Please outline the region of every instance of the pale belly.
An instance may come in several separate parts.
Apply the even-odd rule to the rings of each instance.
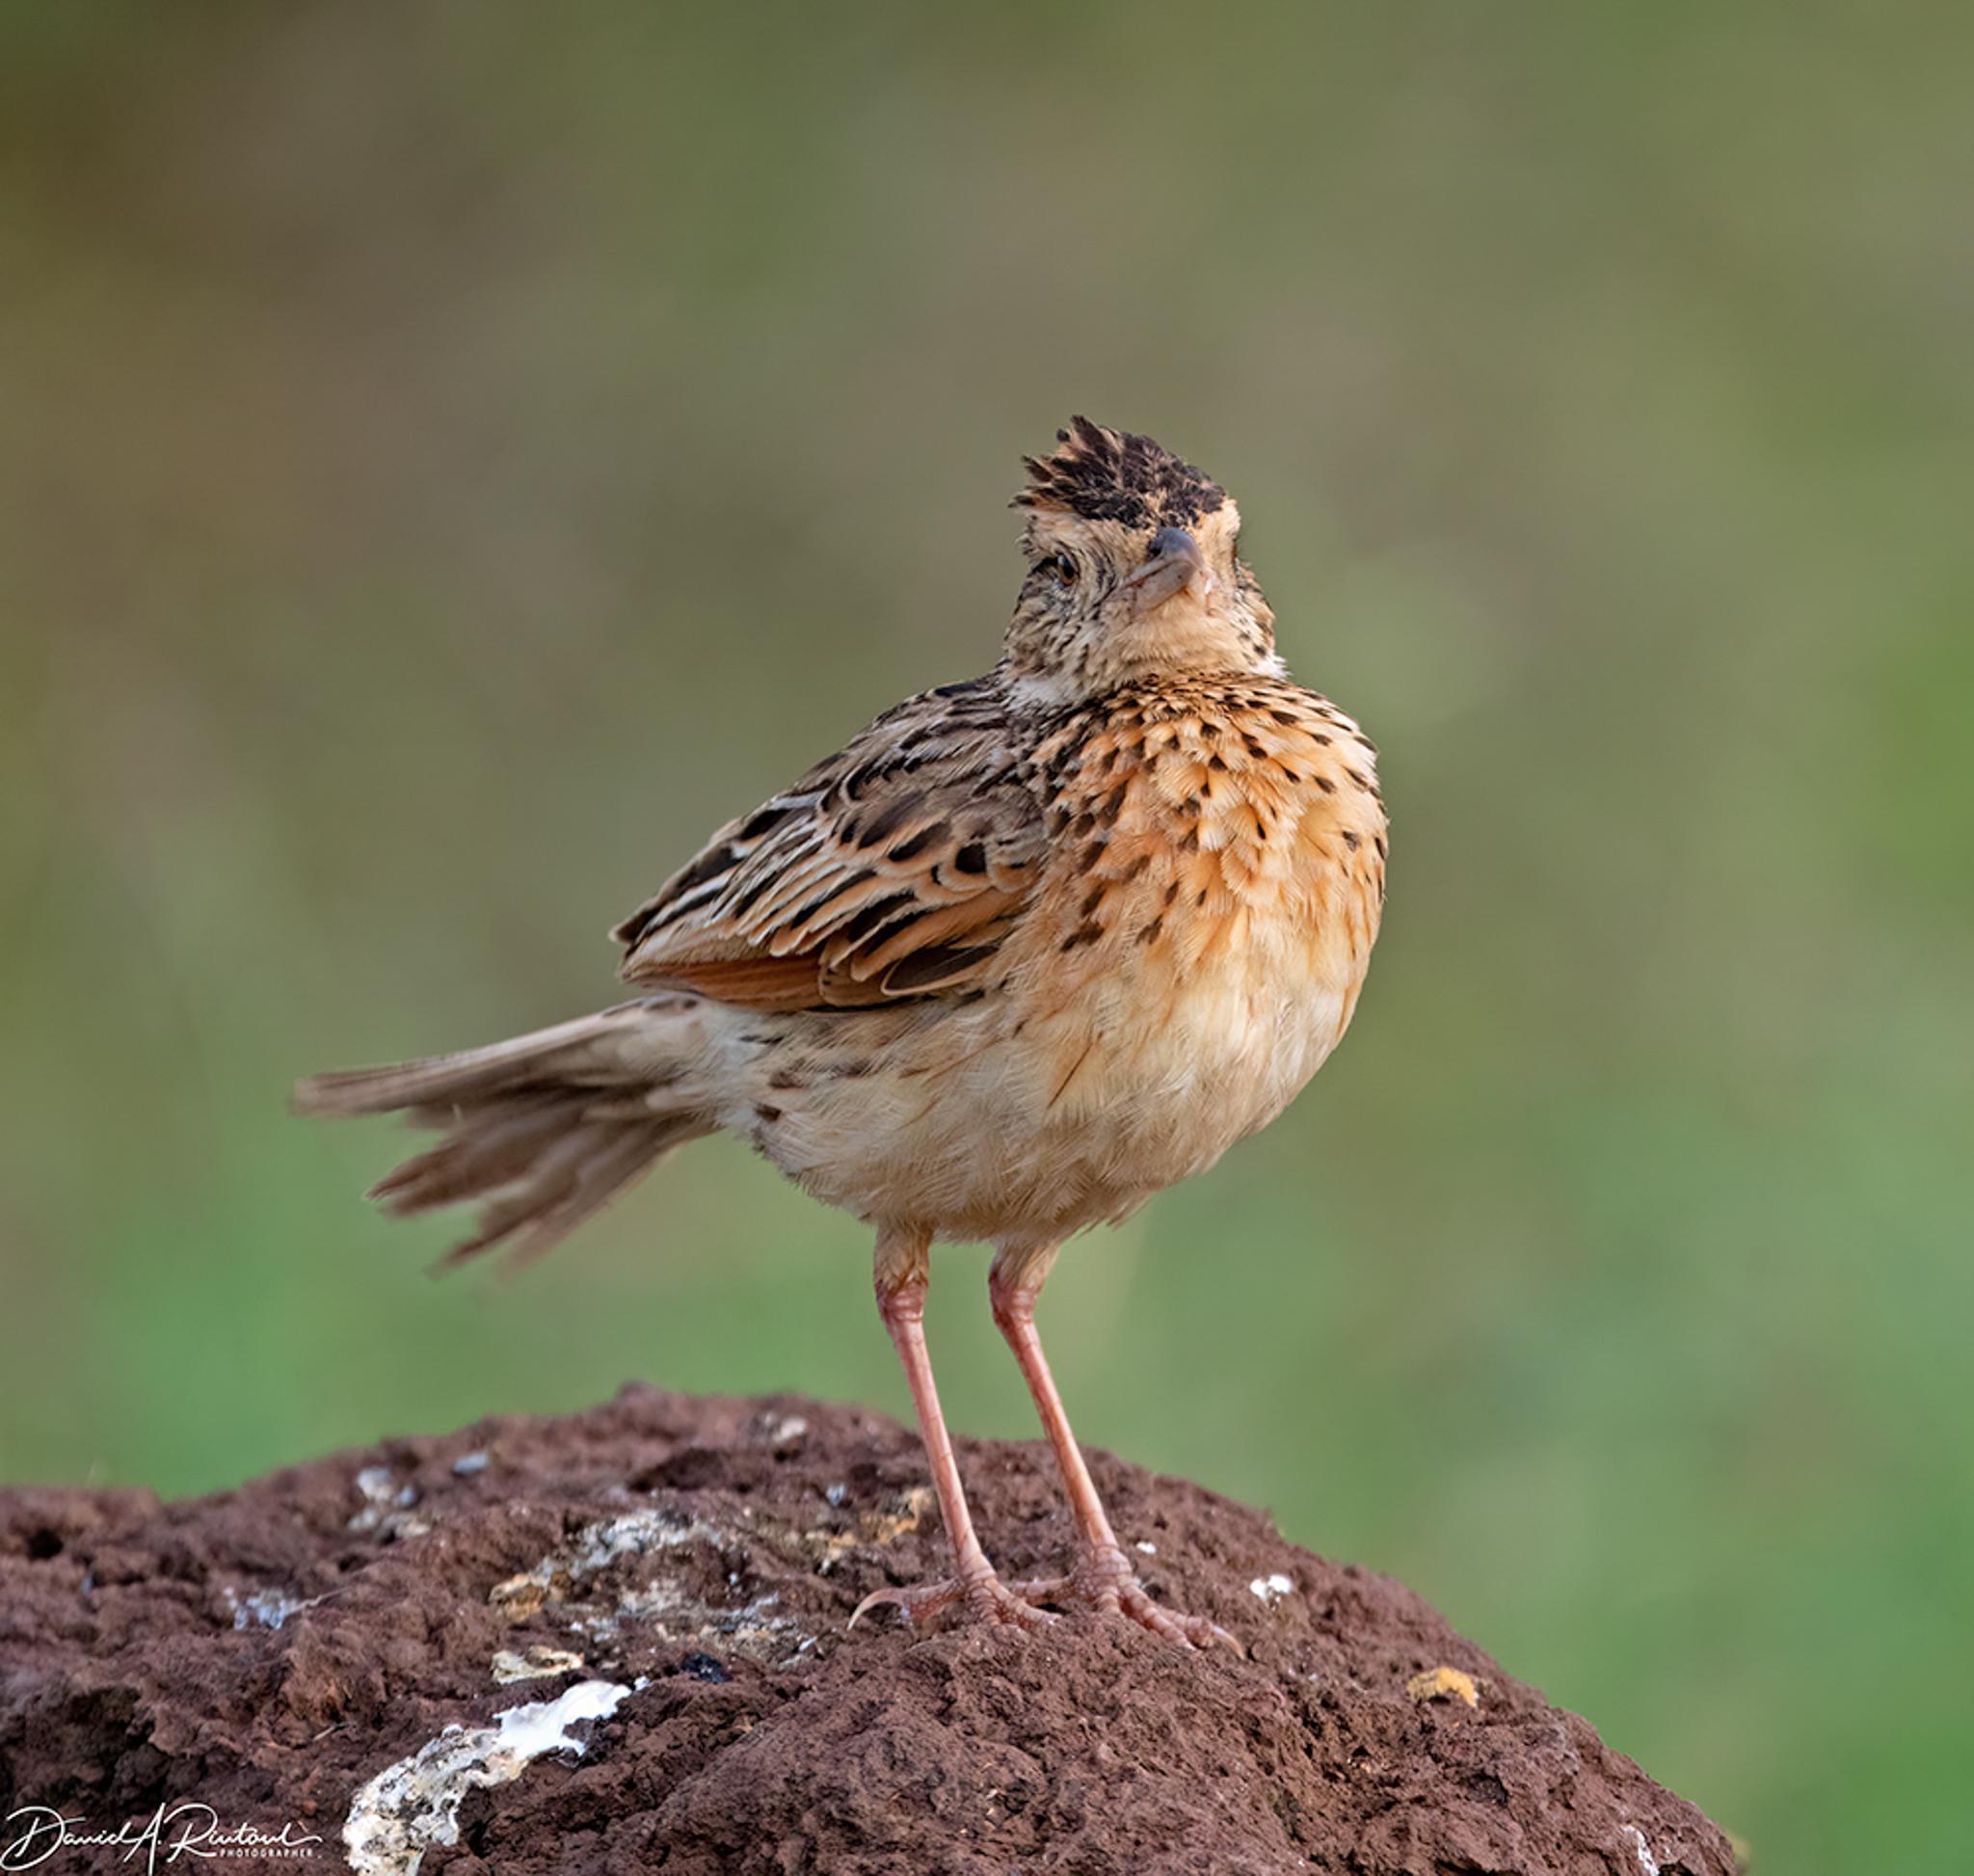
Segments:
[[[1053,1243],[1091,1223],[1123,1216],[1156,1192],[1209,1167],[1236,1141],[1272,1120],[1315,1073],[1345,1030],[1355,989],[1304,942],[1257,943],[1211,967],[1181,973],[1148,954],[1089,975],[1052,1006],[1018,993],[921,1015],[843,1013],[807,1074],[780,1068],[781,1085],[723,1117],[814,1195],[867,1219],[917,1224],[945,1239],[1022,1244]]]

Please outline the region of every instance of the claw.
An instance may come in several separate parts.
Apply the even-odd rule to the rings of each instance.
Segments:
[[[901,1593],[894,1589],[883,1589],[871,1593],[862,1599],[851,1614],[846,1624],[846,1629],[854,1629],[862,1618],[872,1608],[898,1601]]]

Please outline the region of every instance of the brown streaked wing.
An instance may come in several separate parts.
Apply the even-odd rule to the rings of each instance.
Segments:
[[[727,827],[611,935],[627,947],[621,974],[631,981],[685,986],[720,1001],[769,1009],[850,1006],[960,991],[978,979],[1028,898],[1044,849],[1043,818],[1038,801],[1022,780],[998,684],[981,680],[922,694],[894,709],[790,788]]]

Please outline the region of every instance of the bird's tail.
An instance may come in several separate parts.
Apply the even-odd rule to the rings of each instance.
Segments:
[[[440,1143],[398,1166],[368,1193],[393,1215],[408,1215],[473,1200],[486,1200],[474,1234],[440,1260],[445,1268],[510,1240],[516,1263],[539,1256],[679,1143],[714,1132],[717,1124],[705,1106],[706,1006],[698,998],[661,994],[486,1047],[394,1065],[320,1075],[296,1085],[296,1112],[313,1115],[352,1115],[405,1111],[413,1124],[443,1130]]]

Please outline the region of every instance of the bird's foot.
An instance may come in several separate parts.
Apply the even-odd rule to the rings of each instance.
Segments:
[[[879,1606],[895,1606],[913,1627],[927,1623],[950,1610],[957,1610],[965,1620],[1036,1632],[1054,1624],[1055,1618],[1002,1582],[991,1568],[983,1571],[915,1586],[881,1589],[864,1597],[850,1618],[851,1627],[868,1611]]]
[[[1063,1577],[1017,1582],[1011,1592],[1027,1604],[1073,1605],[1128,1620],[1185,1648],[1223,1647],[1244,1657],[1247,1650],[1235,1636],[1209,1619],[1164,1608],[1144,1589],[1122,1551],[1114,1546],[1083,1550],[1070,1573]]]

